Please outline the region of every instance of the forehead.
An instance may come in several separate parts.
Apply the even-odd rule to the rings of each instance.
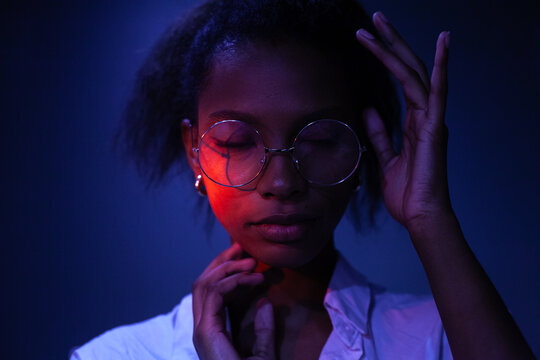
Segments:
[[[203,129],[224,118],[212,115],[232,112],[249,114],[247,121],[256,123],[260,128],[274,130],[284,127],[298,127],[303,122],[308,121],[311,114],[325,115],[324,111],[330,111],[345,117],[351,116],[352,108],[351,94],[348,90],[347,79],[342,67],[337,66],[335,59],[308,47],[292,43],[281,44],[277,46],[261,43],[249,43],[239,48],[231,48],[216,55],[213,61],[204,87],[200,94],[198,104],[198,117],[200,128]]]

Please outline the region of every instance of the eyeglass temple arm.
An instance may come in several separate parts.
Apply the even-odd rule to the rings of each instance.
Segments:
[[[282,153],[287,152],[289,153],[295,150],[295,148],[294,146],[290,148],[284,148],[280,149],[276,148],[268,148],[266,147],[264,148],[267,153]],[[360,152],[362,153],[367,151],[367,147],[362,145],[360,147]]]
[[[192,151],[196,152],[198,151],[197,147],[196,149],[194,143],[193,128],[191,120],[186,118],[184,121],[187,121],[190,129],[191,142],[192,146]]]

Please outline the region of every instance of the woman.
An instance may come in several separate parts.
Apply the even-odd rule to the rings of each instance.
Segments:
[[[193,285],[193,294],[184,298],[173,313],[109,332],[77,350],[72,358],[153,358],[250,359],[449,358],[534,358],[498,294],[467,245],[449,200],[446,172],[447,131],[444,122],[449,33],[442,32],[437,41],[434,68],[430,77],[425,67],[380,12],[370,19],[355,1],[208,1],[173,26],[164,36],[140,72],[136,91],[128,108],[123,135],[142,168],[150,168],[150,179],[160,179],[184,157],[194,174],[196,191],[207,197],[214,213],[231,237],[231,246],[212,261]],[[361,188],[373,207],[380,195],[389,213],[407,229],[428,276],[435,300],[387,293],[359,276],[334,249],[333,232],[351,199]],[[394,150],[393,137],[401,137],[396,96],[387,72],[393,74],[403,89],[407,106],[401,151]]]

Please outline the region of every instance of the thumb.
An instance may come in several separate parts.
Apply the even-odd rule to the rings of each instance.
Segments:
[[[275,360],[275,345],[274,336],[275,332],[274,321],[274,314],[272,305],[268,299],[264,298],[258,301],[254,322],[255,340],[253,351],[253,359]]]

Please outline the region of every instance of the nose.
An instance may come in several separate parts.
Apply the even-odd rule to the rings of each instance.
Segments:
[[[287,152],[268,152],[265,167],[260,175],[259,181],[257,185],[257,190],[263,198],[275,198],[281,200],[288,200],[299,197],[306,191],[308,184],[295,167],[292,156]]]

